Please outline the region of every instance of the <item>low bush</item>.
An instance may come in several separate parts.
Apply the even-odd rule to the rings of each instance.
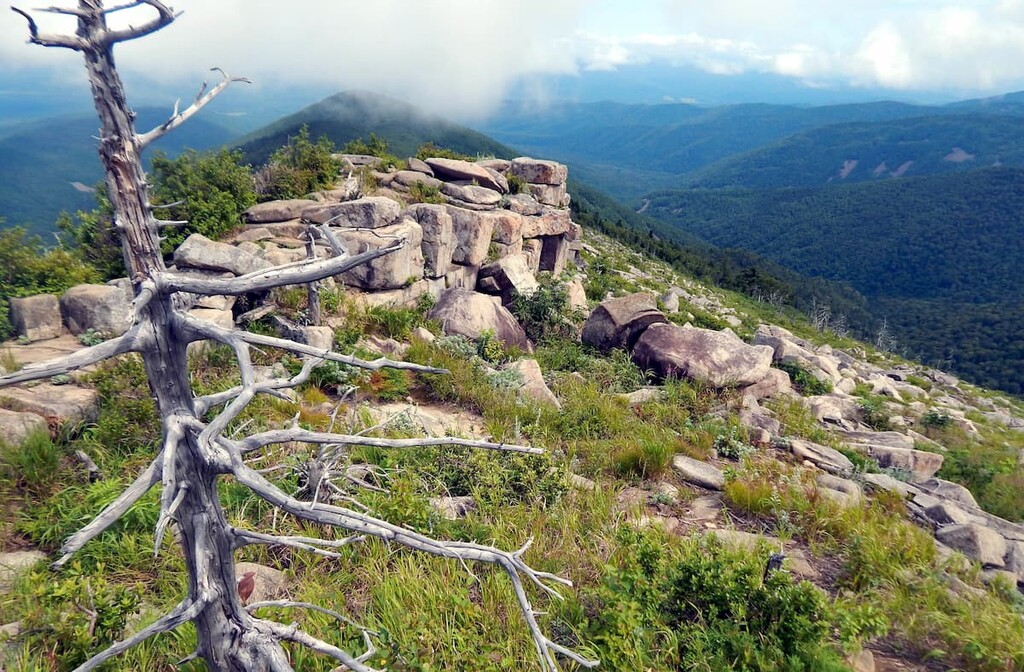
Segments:
[[[822,380],[815,376],[803,366],[793,362],[780,362],[773,365],[781,370],[786,372],[790,377],[795,389],[803,396],[817,396],[831,393],[833,390],[833,386],[831,382]]]

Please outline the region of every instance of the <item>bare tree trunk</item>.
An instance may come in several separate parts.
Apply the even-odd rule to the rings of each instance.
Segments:
[[[311,609],[337,617],[346,627],[355,625],[339,613],[303,603],[269,603],[243,606],[237,591],[233,552],[249,544],[283,546],[337,558],[336,548],[372,536],[446,558],[499,564],[509,577],[543,669],[557,670],[556,653],[587,667],[597,665],[542,635],[521,577],[549,596],[560,597],[548,583],[572,585],[562,578],[531,569],[523,559],[531,541],[515,552],[469,543],[438,541],[354,510],[319,502],[299,502],[249,467],[242,456],[293,440],[323,446],[322,453],[330,466],[344,461],[347,445],[368,445],[405,450],[434,445],[460,445],[484,449],[538,453],[538,449],[448,438],[392,440],[290,429],[274,430],[235,441],[223,434],[257,394],[274,394],[307,381],[314,366],[326,359],[367,369],[400,368],[436,374],[444,371],[383,358],[370,362],[286,340],[218,327],[190,316],[178,306],[179,294],[232,295],[316,282],[400,249],[406,241],[351,257],[326,225],[319,228],[335,256],[274,268],[231,279],[203,279],[167,271],[161,255],[159,233],[162,223],[153,216],[140,154],[147,145],[187,120],[235,80],[226,76],[208,91],[205,83],[192,104],[149,132],[139,135],[112,57],[113,45],[150,34],[172,23],[177,15],[159,0],[137,0],[105,10],[102,0],[79,0],[77,8],[49,8],[43,11],[78,17],[75,36],[41,34],[31,14],[13,9],[28,21],[31,43],[82,52],[101,125],[100,151],[125,261],[135,293],[133,324],[123,336],[60,359],[32,366],[0,378],[0,387],[46,378],[132,351],[141,355],[163,425],[163,445],[156,458],[118,498],[64,544],[57,567],[110,526],[157,483],[161,483],[161,512],[156,531],[156,552],[170,521],[176,521],[189,578],[187,595],[176,608],[150,626],[99,653],[77,669],[87,672],[149,637],[191,621],[197,629],[198,655],[216,672],[278,672],[292,669],[281,642],[294,642],[331,657],[357,672],[372,670],[363,663],[376,653],[366,629],[360,627],[367,649],[358,658],[293,626],[253,616],[260,606]],[[336,541],[270,535],[236,529],[228,523],[218,497],[218,479],[225,474],[294,518],[353,531],[357,536]],[[195,397],[189,381],[187,345],[208,338],[233,348],[243,384],[233,389],[204,397]],[[257,383],[249,352],[255,345],[287,349],[306,358],[301,373],[292,378]],[[108,28],[107,14],[148,6],[158,14],[151,21],[120,30]],[[224,406],[210,423],[201,421],[208,410]],[[316,322],[317,294],[311,289],[311,319]]]

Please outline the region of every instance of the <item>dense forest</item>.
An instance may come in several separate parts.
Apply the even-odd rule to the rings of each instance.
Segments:
[[[1005,167],[955,174],[818,188],[761,190],[743,189],[663,191],[651,195],[649,211],[686,232],[721,246],[743,246],[807,275],[848,282],[869,299],[875,316],[886,321],[896,341],[896,349],[934,364],[944,364],[980,383],[1018,393],[1024,391],[1024,369],[1020,365],[1024,287],[1024,169]],[[861,326],[856,314],[849,315],[851,326]]]

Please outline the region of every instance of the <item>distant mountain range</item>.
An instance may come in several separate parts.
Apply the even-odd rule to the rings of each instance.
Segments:
[[[37,233],[47,234],[54,230],[54,223],[60,212],[94,208],[94,201],[90,189],[103,178],[95,137],[98,133],[95,113],[87,116],[51,119],[21,124],[0,135],[0,217],[5,218],[7,225],[21,225]],[[235,137],[233,133],[199,116],[154,144],[155,148],[174,156],[188,147],[202,149],[224,145]],[[167,109],[146,108],[138,110],[138,128],[147,130],[165,120],[168,114]]]

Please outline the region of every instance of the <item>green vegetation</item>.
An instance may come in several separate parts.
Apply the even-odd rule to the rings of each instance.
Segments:
[[[334,144],[326,135],[320,135],[315,143],[310,140],[310,129],[304,123],[294,135],[289,134],[285,143],[271,154],[265,165],[258,170],[255,176],[257,193],[260,201],[300,198],[317,191],[333,187],[337,180],[341,165],[333,158]],[[236,162],[241,155],[240,150],[235,156]]]
[[[781,362],[774,365],[788,374],[796,390],[801,394],[805,396],[813,396],[831,393],[833,389],[832,382],[820,379],[803,367],[796,363],[789,363]]]
[[[46,249],[38,237],[30,235],[21,227],[2,227],[0,231],[0,339],[10,339],[14,333],[9,317],[10,299],[42,293],[58,294],[75,285],[99,280],[98,273],[78,256],[74,251],[62,246]]]

